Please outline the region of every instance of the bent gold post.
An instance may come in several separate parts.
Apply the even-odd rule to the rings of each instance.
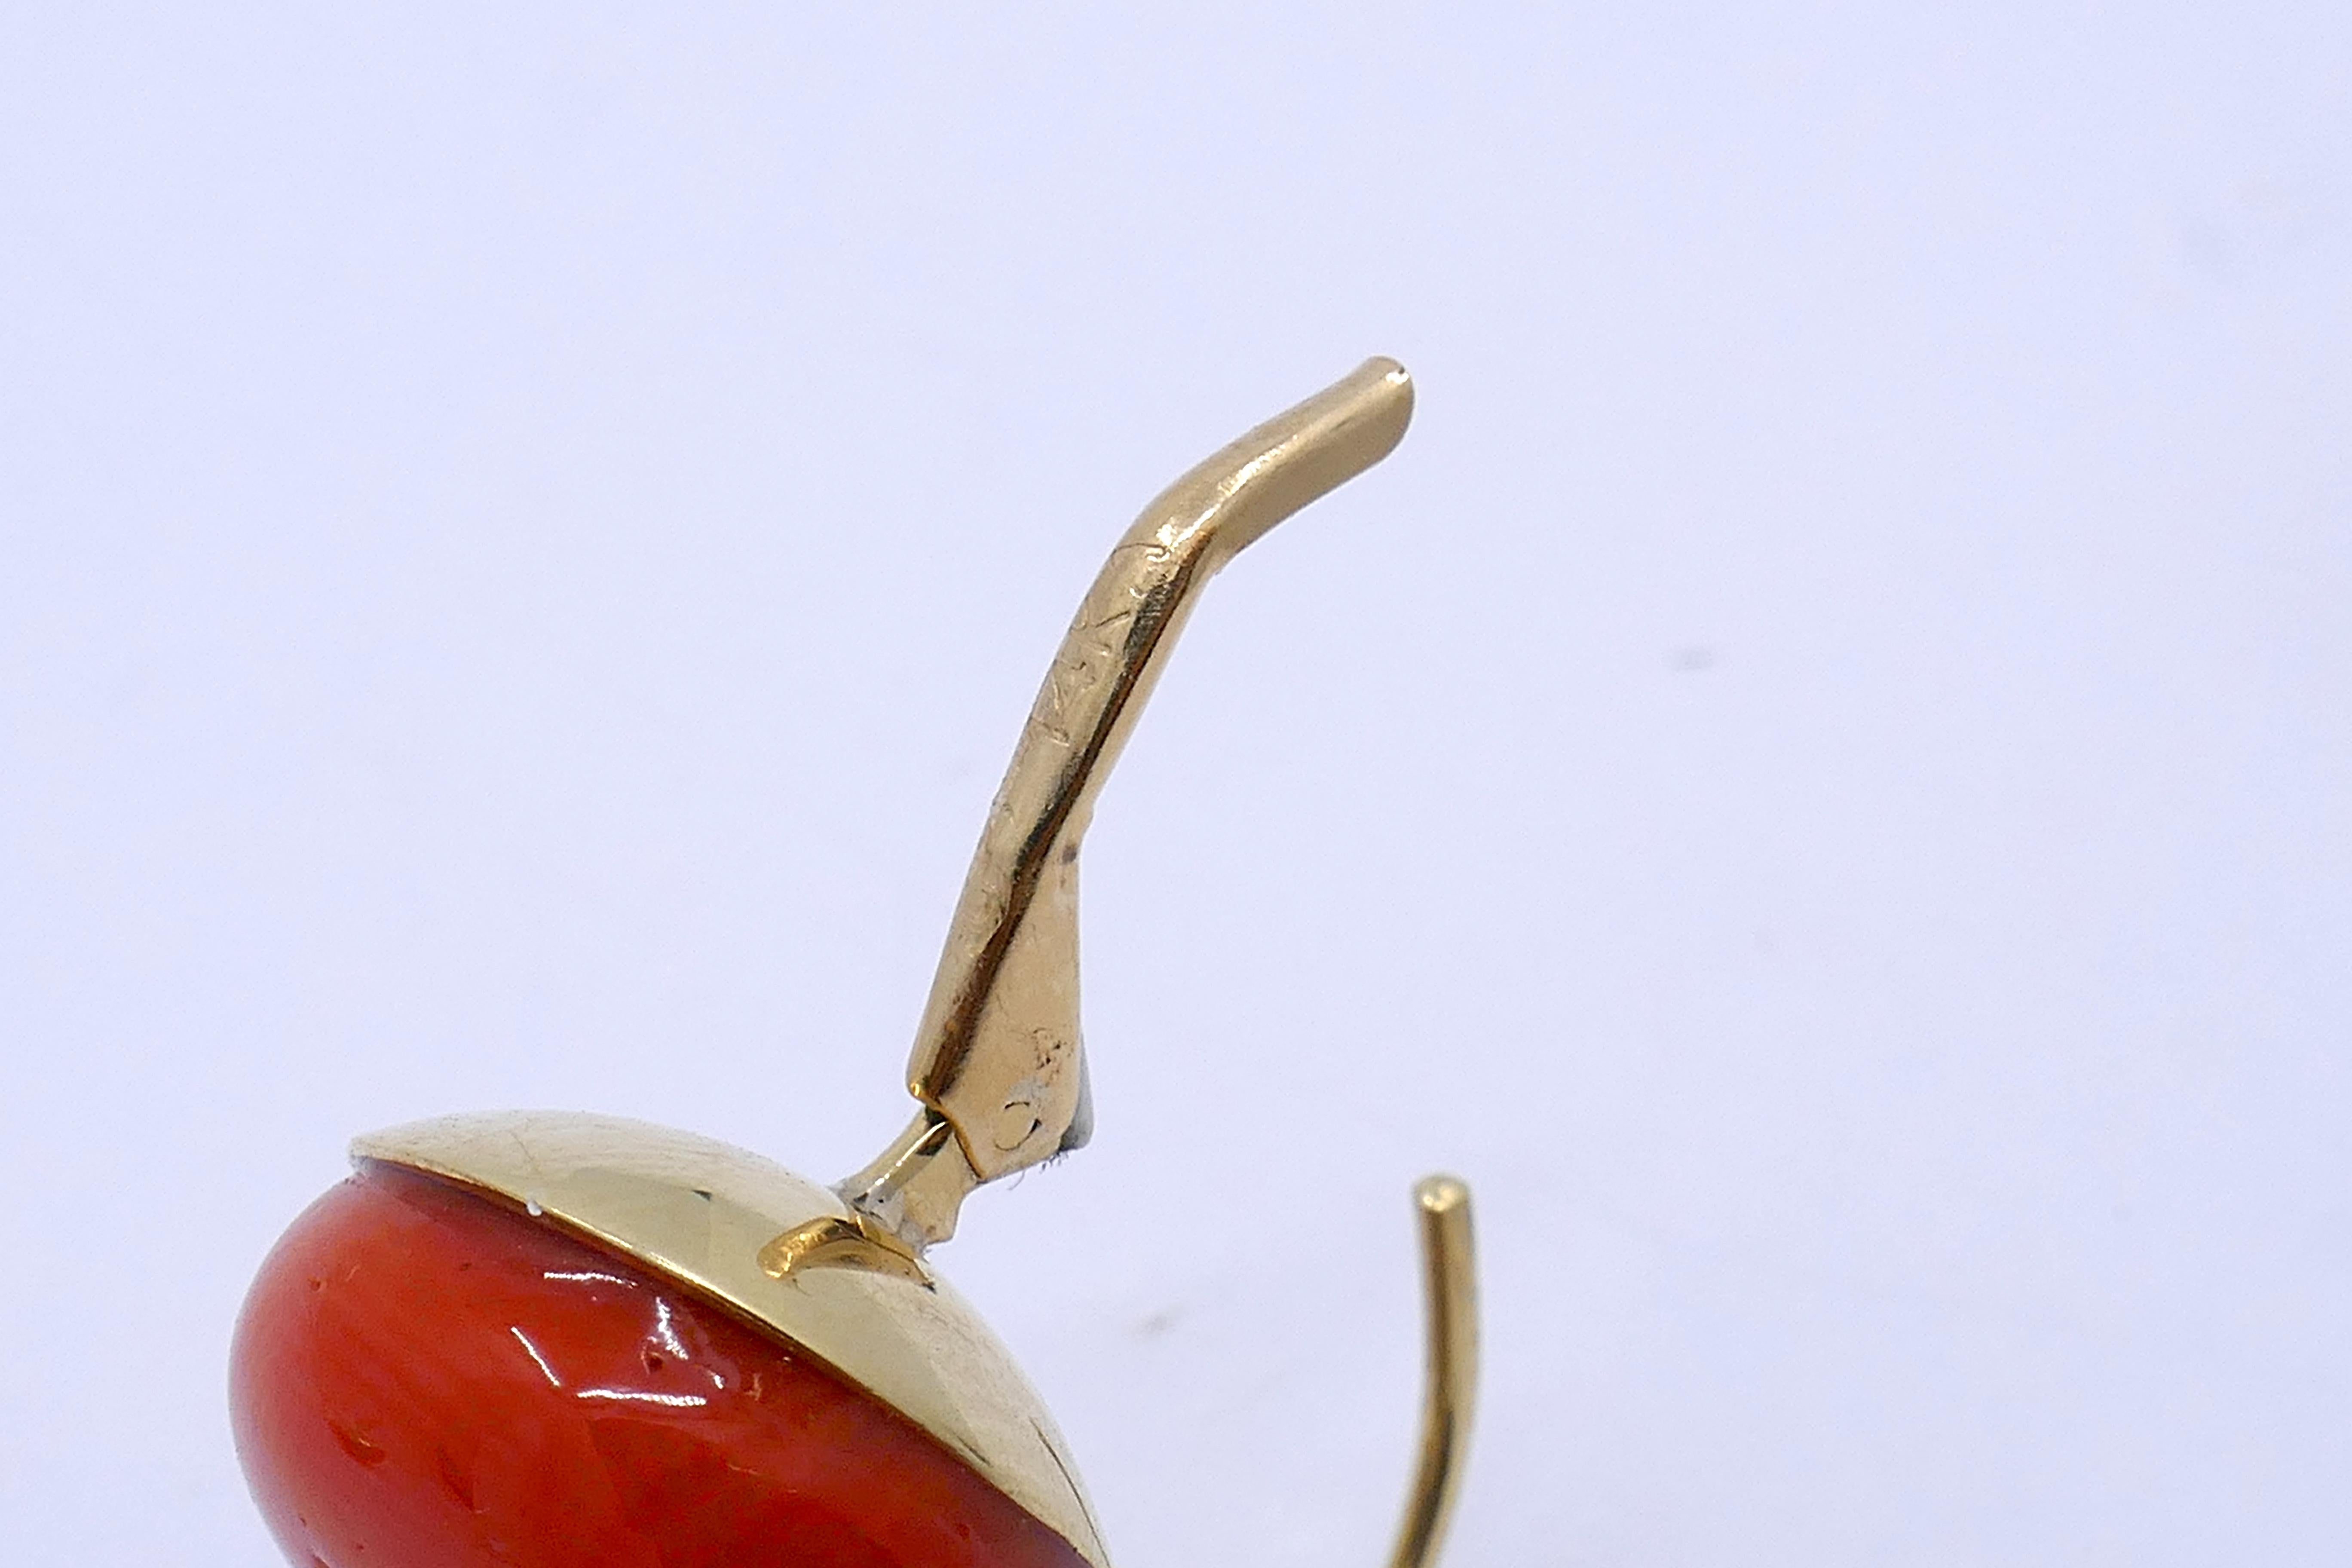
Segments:
[[[1240,437],[1177,480],[1148,507],[1114,548],[1081,605],[1049,669],[991,809],[956,910],[908,1067],[908,1088],[921,1106],[911,1124],[876,1161],[836,1188],[852,1209],[915,1251],[952,1236],[961,1202],[978,1186],[1083,1145],[1092,1128],[1077,1004],[1076,855],[1098,790],[1148,697],[1202,585],[1232,557],[1283,520],[1384,458],[1401,439],[1412,411],[1412,383],[1396,361],[1375,357],[1339,383]]]
[[[1452,1176],[1433,1175],[1417,1184],[1414,1194],[1423,1259],[1426,1343],[1423,1406],[1417,1465],[1388,1568],[1428,1568],[1435,1563],[1446,1531],[1463,1469],[1475,1408],[1478,1351],[1474,1234],[1469,1190]]]

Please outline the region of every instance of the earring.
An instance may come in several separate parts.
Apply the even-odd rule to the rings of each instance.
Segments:
[[[973,1189],[1084,1145],[1093,1126],[1076,995],[1076,855],[1096,796],[1206,579],[1274,524],[1386,457],[1406,430],[1413,390],[1401,365],[1378,359],[1218,452],[1162,492],[1115,546],[1056,654],[987,818],[908,1066],[914,1119],[872,1164],[829,1189],[715,1140],[609,1116],[534,1111],[450,1116],[371,1133],[353,1143],[354,1174],[300,1215],[265,1262],[239,1318],[232,1356],[232,1409],[238,1452],[268,1526],[298,1568],[1107,1568],[1108,1556],[1064,1439],[1007,1352],[931,1262]],[[1423,1568],[1437,1553],[1459,1474],[1473,1403],[1477,1349],[1469,1194],[1458,1180],[1432,1176],[1416,1188],[1428,1347],[1420,1453],[1391,1568]]]

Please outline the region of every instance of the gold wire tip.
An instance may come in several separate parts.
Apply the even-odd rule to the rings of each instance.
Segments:
[[[1478,1356],[1475,1242],[1470,1189],[1457,1178],[1437,1173],[1422,1179],[1413,1193],[1423,1261],[1425,1336],[1423,1406],[1417,1462],[1389,1568],[1426,1568],[1435,1562],[1451,1517],[1463,1470],[1475,1404]]]

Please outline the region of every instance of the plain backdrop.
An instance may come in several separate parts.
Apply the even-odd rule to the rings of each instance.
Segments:
[[[1086,863],[1086,1007],[1100,1128],[1084,1154],[974,1201],[943,1264],[1021,1354],[1067,1429],[1125,1568],[1379,1562],[1407,1474],[1420,1353],[1407,1186],[1439,1167],[1475,1184],[1485,1253],[1486,1395],[1451,1562],[1471,1564],[2307,1564],[2352,1557],[2352,9],[2320,4],[1034,8],[986,16],[789,7],[11,5],[0,32],[0,1500],[12,1564],[272,1562],[230,1449],[224,1349],[250,1272],[363,1130],[452,1109],[574,1106],[688,1125],[837,1177],[901,1124],[901,1062],[984,805],[1065,620],[1117,531],[1183,467],[1376,352],[1414,369],[1422,411],[1395,458],[1259,544],[1213,587],[1100,809]]]

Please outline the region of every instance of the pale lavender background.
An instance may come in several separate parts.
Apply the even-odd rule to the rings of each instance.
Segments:
[[[0,1463],[10,1563],[257,1565],[272,1559],[228,1449],[221,1362],[245,1279],[359,1130],[445,1110],[540,1103],[625,1110],[718,1133],[833,1176],[899,1124],[898,1065],[984,802],[1061,624],[1115,531],[1190,460],[1376,351],[1417,371],[1423,414],[1393,463],[1277,533],[1215,587],[1102,810],[1087,859],[1087,1013],[1101,1121],[1094,1150],[974,1205],[948,1259],[1062,1413],[1126,1568],[1376,1563],[1405,1472],[1418,1353],[1405,1186],[1435,1165],[1477,1183],[1487,1257],[1487,1399],[1453,1562],[1470,1564],[2341,1563],[2352,1546],[2352,11],[2313,5],[1339,8],[842,19],[835,8],[12,6],[0,40]]]

